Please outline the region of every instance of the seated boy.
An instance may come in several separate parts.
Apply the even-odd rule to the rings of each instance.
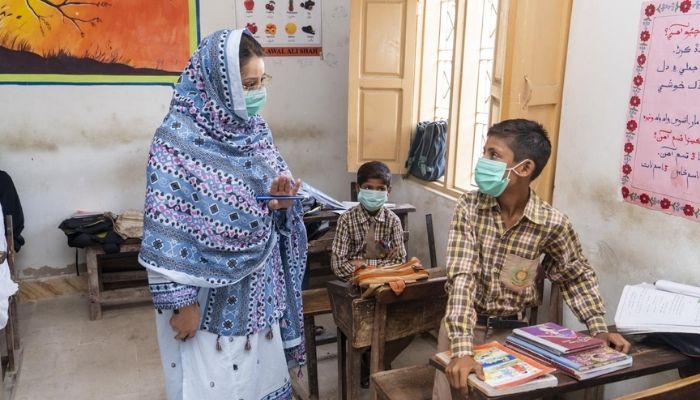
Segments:
[[[407,259],[403,239],[403,231],[399,217],[384,206],[391,190],[391,174],[389,169],[383,162],[373,161],[364,164],[357,170],[357,183],[360,188],[358,195],[359,204],[341,215],[337,223],[336,232],[332,246],[331,263],[333,272],[343,281],[350,280],[355,269],[361,265],[380,266],[404,263]],[[389,369],[391,361],[411,342],[412,336],[387,343],[385,350],[385,368]],[[369,350],[362,355],[361,384],[364,388],[369,387]]]
[[[447,250],[448,298],[445,322],[441,328],[438,341],[438,351],[452,350],[452,359],[444,374],[437,372],[432,399],[450,399],[450,385],[466,395],[468,375],[473,372],[483,380],[483,369],[473,359],[472,344],[488,341],[489,327],[509,329],[522,324],[522,314],[526,308],[537,305],[539,298],[535,287],[536,277],[539,269],[554,283],[559,285],[564,299],[578,319],[586,325],[590,333],[623,352],[629,351],[629,344],[620,334],[608,333],[604,317],[605,312],[596,275],[583,254],[578,238],[569,219],[537,196],[529,186],[546,165],[551,152],[551,144],[544,129],[539,123],[522,119],[502,121],[489,129],[482,158],[478,160],[474,174],[479,190],[462,195],[456,205],[449,233]]]
[[[384,163],[377,161],[373,161],[363,164],[357,171],[357,183],[360,188],[358,195],[359,204],[341,215],[337,223],[336,232],[332,246],[331,263],[333,272],[343,281],[348,281],[357,267],[361,265],[380,266],[404,263],[406,259],[406,252],[403,240],[403,231],[399,217],[384,206],[391,190],[391,174],[388,167]]]

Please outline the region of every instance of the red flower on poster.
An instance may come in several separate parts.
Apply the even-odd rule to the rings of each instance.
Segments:
[[[639,199],[642,204],[648,204],[650,199],[650,197],[645,193],[644,193],[639,196]]]
[[[628,164],[624,164],[622,168],[622,172],[626,175],[628,175],[632,170],[631,166]]]
[[[631,153],[634,149],[634,145],[631,143],[626,143],[624,147],[625,154],[626,153]]]
[[[660,201],[660,207],[663,209],[669,209],[671,205],[670,199],[664,198]]]
[[[630,104],[632,107],[636,107],[640,105],[641,101],[639,97],[637,96],[632,96],[630,99]]]
[[[636,130],[638,125],[637,126],[637,122],[634,120],[629,120],[626,125],[628,131],[632,132]]]
[[[634,77],[633,82],[635,86],[641,86],[644,80],[640,75],[638,75]]]
[[[655,12],[655,6],[652,4],[651,4],[647,6],[645,10],[645,15],[649,17],[651,17]]]
[[[621,190],[623,198],[628,198],[630,193],[629,189],[628,188],[623,186]]]
[[[684,214],[687,216],[692,216],[694,213],[694,207],[689,204],[686,204],[683,209]]]
[[[691,6],[692,5],[691,0],[685,0],[681,2],[679,7],[681,12],[686,13],[690,10]]]
[[[645,30],[640,35],[640,37],[641,41],[645,42],[649,40],[651,36],[649,31]]]
[[[646,55],[644,54],[640,54],[637,58],[637,63],[640,65],[644,65],[646,61]]]

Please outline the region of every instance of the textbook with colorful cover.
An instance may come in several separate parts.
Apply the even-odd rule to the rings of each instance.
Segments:
[[[633,360],[631,356],[615,350],[607,346],[600,347],[571,354],[563,355],[558,355],[548,351],[516,336],[508,336],[506,345],[529,356],[555,367],[578,380],[583,380],[608,373],[631,366]]]
[[[603,346],[604,344],[602,340],[575,331],[561,326],[552,322],[542,324],[514,329],[513,333],[519,337],[533,344],[559,355],[568,354]]]
[[[492,342],[475,346],[473,358],[482,366],[486,380],[482,381],[473,374],[468,378],[471,384],[490,396],[518,393],[557,385],[557,379],[552,375],[547,375],[555,371],[555,369],[542,364],[525,355],[508,348],[497,342]],[[449,364],[451,356],[449,351],[436,354],[437,359],[445,365]]]

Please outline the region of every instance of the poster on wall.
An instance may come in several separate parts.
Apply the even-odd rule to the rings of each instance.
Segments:
[[[321,27],[321,0],[236,0],[236,27],[248,29],[263,46],[268,56],[322,56]]]
[[[0,0],[0,83],[56,83],[79,84],[140,83],[171,84],[176,81],[199,42],[198,21],[198,0]]]
[[[632,88],[628,106],[621,171],[622,195],[625,201],[644,207],[687,218],[700,222],[700,0],[645,2],[642,7],[640,28],[631,84]]]

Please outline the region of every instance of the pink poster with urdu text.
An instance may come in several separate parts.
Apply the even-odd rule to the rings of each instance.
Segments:
[[[641,22],[627,119],[621,182],[623,198],[627,201],[644,207],[700,221],[700,0],[645,2],[642,7]]]

